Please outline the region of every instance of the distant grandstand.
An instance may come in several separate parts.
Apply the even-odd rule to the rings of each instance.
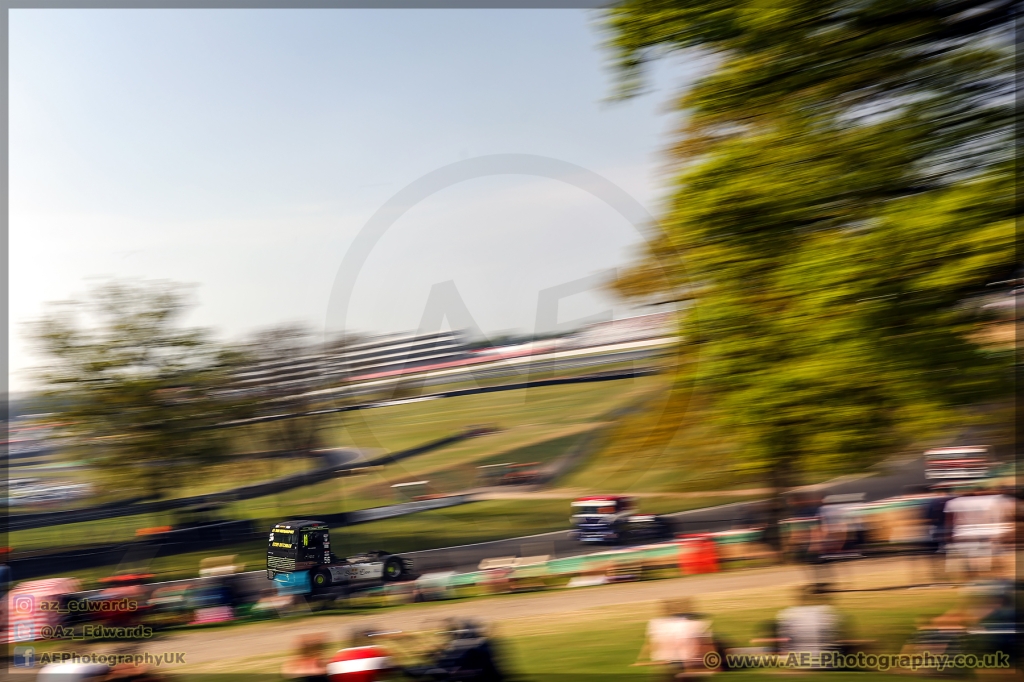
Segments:
[[[675,312],[662,312],[593,324],[565,338],[559,345],[562,349],[584,348],[609,345],[671,336],[674,334]]]
[[[462,332],[441,332],[434,334],[420,335],[409,333],[385,336],[352,346],[345,352],[344,361],[351,376],[356,376],[403,370],[465,359],[470,355],[466,347],[466,340]]]
[[[295,357],[266,360],[242,368],[234,374],[228,392],[236,395],[240,393],[257,396],[272,396],[291,395],[339,385],[347,381],[371,374],[402,372],[425,366],[467,359],[470,355],[462,332],[441,332],[422,335],[411,333],[396,334],[378,337],[363,341],[336,352],[312,352],[311,348],[298,352]]]
[[[393,379],[425,370],[445,370],[554,352],[593,348],[670,337],[674,332],[674,313],[667,312],[634,317],[595,324],[562,338],[471,351],[468,339],[463,332],[453,331],[428,334],[404,333],[380,336],[363,340],[339,350],[327,352],[313,352],[311,348],[295,352],[295,357],[273,358],[250,365],[236,372],[227,393],[269,397],[290,396],[337,388],[353,381]]]

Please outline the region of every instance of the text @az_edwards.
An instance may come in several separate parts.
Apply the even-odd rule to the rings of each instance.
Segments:
[[[52,640],[118,639],[122,640],[129,639],[147,639],[153,637],[153,631],[151,627],[143,625],[129,626],[109,626],[101,624],[87,624],[80,626],[77,630],[73,627],[60,625],[50,626],[42,626],[39,631],[40,639]]]

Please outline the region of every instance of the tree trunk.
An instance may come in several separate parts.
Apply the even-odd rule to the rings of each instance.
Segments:
[[[781,436],[773,445],[770,461],[769,479],[772,489],[771,499],[769,503],[767,525],[765,532],[765,542],[776,551],[782,551],[784,538],[782,523],[789,515],[786,494],[794,485],[797,457],[793,441],[787,436]]]

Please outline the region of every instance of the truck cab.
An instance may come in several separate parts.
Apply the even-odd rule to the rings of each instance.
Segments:
[[[331,551],[330,532],[327,524],[316,520],[303,519],[279,522],[270,530],[267,553],[267,578],[292,585],[299,583],[309,586],[311,592],[335,586],[351,587],[355,584],[398,580],[410,574],[411,565],[408,560],[384,551],[374,551],[341,559]]]
[[[672,537],[671,523],[659,516],[638,514],[634,499],[628,496],[616,495],[601,495],[577,498],[572,504],[571,522],[574,528],[573,535],[580,541],[618,544],[640,539],[654,540]]]
[[[270,532],[267,561],[268,577],[273,579],[273,573],[288,573],[310,569],[319,565],[328,565],[334,562],[330,546],[329,529],[327,525],[314,520],[297,520],[278,523]]]

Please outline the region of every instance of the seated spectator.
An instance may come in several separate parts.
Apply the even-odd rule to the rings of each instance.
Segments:
[[[324,659],[324,649],[325,643],[323,637],[319,635],[308,635],[298,639],[295,654],[282,666],[282,676],[288,679],[299,680],[303,682],[326,682],[327,678],[326,663]]]
[[[955,608],[931,619],[922,618],[918,620],[915,632],[901,649],[900,654],[917,655],[929,653],[934,656],[947,655],[952,656],[964,653],[967,634],[966,625],[969,619],[967,614],[962,608]]]
[[[508,677],[503,671],[491,637],[487,635],[481,626],[472,622],[450,621],[447,625],[447,641],[439,648],[429,653],[427,657],[428,663],[423,665],[404,667],[403,671],[408,678],[427,680],[458,680],[468,682],[501,682]]]
[[[780,653],[799,652],[808,652],[813,655],[819,655],[823,652],[839,650],[842,625],[840,616],[834,607],[827,603],[825,586],[819,584],[808,587],[802,595],[800,605],[787,608],[780,612],[777,618],[778,624],[777,632]]]
[[[1017,661],[1019,652],[1017,638],[1018,615],[1014,604],[1013,583],[994,583],[983,595],[976,614],[978,620],[970,632],[974,639],[975,647],[981,653],[987,654],[1002,652],[1010,656],[1010,666],[1017,670]]]
[[[707,672],[704,662],[705,654],[715,650],[711,622],[707,617],[695,613],[688,599],[667,601],[664,606],[664,615],[648,622],[646,640],[634,665],[660,665],[665,667],[668,679],[674,679],[677,674],[695,671]]]

